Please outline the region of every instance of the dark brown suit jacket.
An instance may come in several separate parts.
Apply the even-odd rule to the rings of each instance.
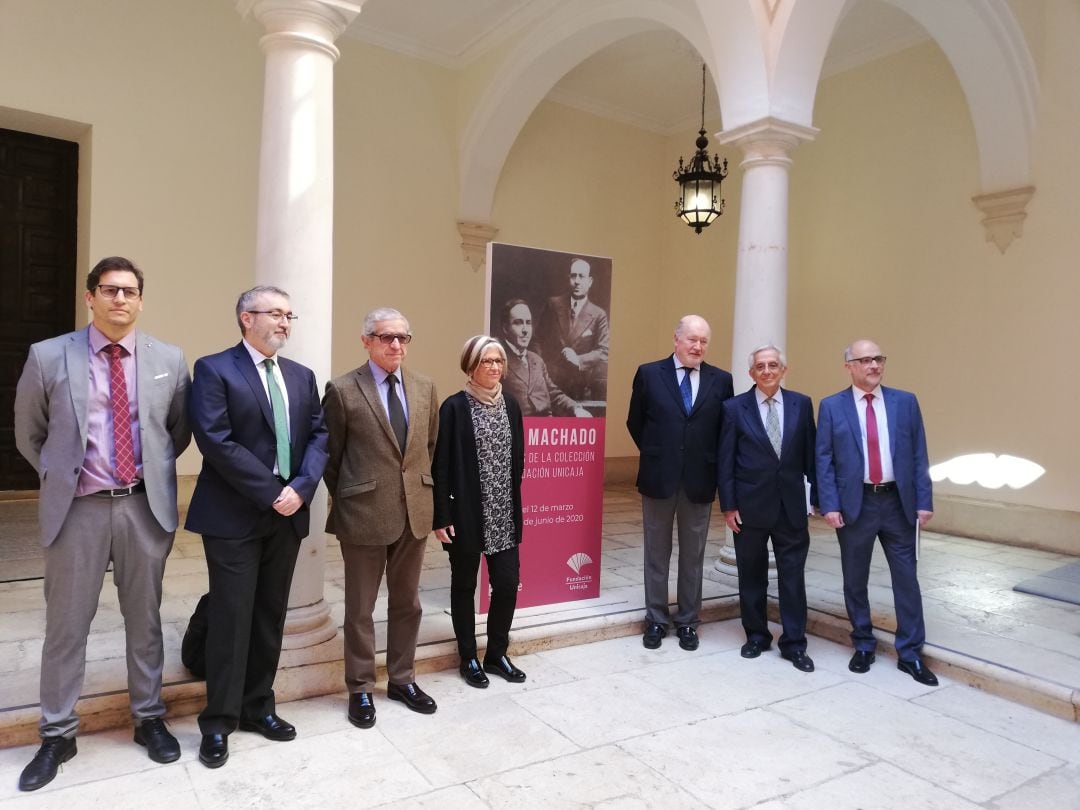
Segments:
[[[434,385],[428,377],[402,369],[403,388],[408,408],[408,431],[405,452],[400,451],[368,364],[328,382],[323,402],[329,434],[329,459],[324,476],[332,501],[326,527],[327,532],[336,535],[340,542],[363,545],[388,545],[397,541],[404,532],[406,517],[414,537],[422,538],[431,532],[433,519],[433,483],[431,467],[438,430],[438,400]]]

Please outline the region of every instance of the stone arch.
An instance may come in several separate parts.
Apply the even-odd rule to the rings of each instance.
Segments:
[[[884,0],[917,20],[941,49],[952,66],[966,98],[975,133],[983,193],[1018,188],[1031,184],[1030,154],[1038,88],[1034,63],[1017,21],[1004,0],[891,0]],[[777,26],[770,89],[772,115],[795,123],[809,125],[818,82],[831,35],[848,5],[840,0],[788,1],[782,26]]]
[[[571,4],[528,33],[527,38],[498,69],[491,83],[478,102],[463,133],[459,155],[459,215],[462,220],[481,223],[489,220],[498,178],[512,145],[534,109],[563,75],[590,55],[630,35],[659,28],[669,28],[680,34],[702,55],[718,85],[722,81],[703,22],[691,14],[657,0],[615,0],[600,5]],[[750,15],[744,4],[744,15]]]

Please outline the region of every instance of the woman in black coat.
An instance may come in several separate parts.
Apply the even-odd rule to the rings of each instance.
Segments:
[[[508,659],[509,633],[515,609],[519,579],[519,546],[522,535],[521,484],[524,467],[524,436],[521,411],[517,401],[502,392],[501,380],[506,368],[506,352],[498,340],[481,334],[464,343],[460,365],[469,378],[464,390],[448,398],[440,409],[439,429],[433,465],[436,534],[448,553],[451,566],[451,614],[461,660],[459,670],[468,685],[483,689],[490,683],[484,672],[496,674],[511,682],[523,682],[527,676]],[[491,592],[487,626],[488,642],[482,667],[478,659],[475,626],[474,599],[481,554],[486,558]]]

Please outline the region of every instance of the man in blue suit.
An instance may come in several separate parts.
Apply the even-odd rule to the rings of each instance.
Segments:
[[[769,344],[753,351],[749,357],[749,370],[756,387],[725,402],[718,475],[720,504],[734,539],[738,571],[741,618],[747,639],[740,652],[743,658],[755,658],[771,646],[772,637],[767,624],[768,543],[771,539],[776,560],[782,633],[779,640],[780,654],[802,672],[814,671],[813,661],[806,653],[807,610],[804,571],[809,546],[808,509],[805,480],[811,483],[811,502],[816,499],[814,459],[815,433],[812,401],[804,395],[780,388],[788,367],[782,351]]]
[[[876,640],[873,632],[867,585],[875,538],[879,538],[890,569],[897,624],[895,640],[899,669],[924,685],[937,686],[937,679],[920,659],[925,633],[921,595],[917,578],[916,527],[924,525],[933,517],[932,492],[924,427],[917,399],[912,393],[881,386],[886,358],[877,344],[869,340],[857,340],[844,350],[844,363],[854,385],[821,401],[816,451],[820,508],[827,523],[836,530],[840,547],[846,608],[853,628],[851,635],[855,650],[848,667],[853,673],[866,673],[875,659]]]
[[[199,758],[206,767],[219,768],[228,759],[228,735],[238,727],[281,742],[295,738],[296,730],[276,714],[273,685],[279,659],[291,580],[301,541],[309,532],[309,507],[327,462],[327,431],[313,371],[278,354],[288,341],[294,316],[287,293],[277,287],[261,286],[240,294],[235,313],[244,338],[237,346],[196,361],[188,412],[203,462],[184,527],[202,535],[209,574],[206,653],[207,706],[198,718],[202,737]]]
[[[708,323],[697,315],[682,317],[674,333],[674,355],[639,367],[634,379],[626,425],[640,452],[637,486],[642,498],[644,533],[646,628],[642,642],[647,649],[658,649],[669,624],[668,583],[673,527],[677,518],[679,551],[677,597],[678,605],[674,620],[681,648],[694,651],[699,645],[697,633],[701,601],[703,564],[712,505],[716,497],[717,456],[724,401],[734,394],[731,374],[703,362],[711,334]]]

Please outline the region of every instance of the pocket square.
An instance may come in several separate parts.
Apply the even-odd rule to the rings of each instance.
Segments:
[[[169,372],[165,372],[160,374],[155,375],[153,379],[157,380],[165,378],[169,376]]]
[[[592,337],[593,333],[591,329],[590,329],[583,332],[582,335],[583,338],[588,337]]]

